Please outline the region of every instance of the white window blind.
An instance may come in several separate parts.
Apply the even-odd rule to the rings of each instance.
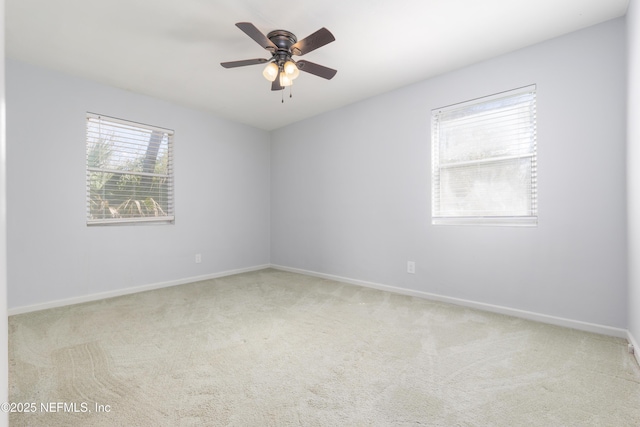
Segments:
[[[522,88],[463,103],[432,110],[432,224],[537,225],[536,100],[536,86]]]
[[[174,222],[173,183],[173,131],[156,127],[90,113],[87,113],[86,139],[87,189],[87,225],[151,222]]]

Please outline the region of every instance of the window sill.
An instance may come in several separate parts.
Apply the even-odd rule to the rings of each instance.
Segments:
[[[128,225],[151,225],[174,224],[175,217],[171,216],[169,217],[152,217],[130,218],[123,219],[123,218],[110,219],[98,220],[87,220],[87,226],[105,226]]]
[[[490,226],[498,226],[521,227],[537,227],[538,223],[537,217],[461,217],[457,218],[449,217],[432,217],[432,225],[455,225]]]

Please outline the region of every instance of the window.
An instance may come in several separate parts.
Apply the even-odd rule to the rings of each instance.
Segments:
[[[173,131],[118,119],[87,113],[86,142],[87,176],[87,225],[151,222],[172,222],[174,218],[173,193],[173,165],[172,159]]]
[[[537,225],[536,102],[536,86],[522,88],[438,109],[432,110],[432,224]]]

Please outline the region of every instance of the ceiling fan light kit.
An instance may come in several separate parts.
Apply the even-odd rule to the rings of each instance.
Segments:
[[[277,30],[269,32],[266,36],[251,23],[247,22],[240,22],[235,25],[272,54],[270,59],[260,58],[220,63],[225,68],[230,68],[267,63],[263,71],[263,76],[272,83],[271,90],[276,91],[292,85],[294,80],[298,77],[300,70],[329,80],[335,76],[337,70],[303,60],[296,61],[291,57],[304,55],[335,40],[331,32],[324,27],[300,41],[296,37],[293,33],[285,30]]]

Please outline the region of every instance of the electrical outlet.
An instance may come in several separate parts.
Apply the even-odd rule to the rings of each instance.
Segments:
[[[413,261],[408,261],[407,264],[407,273],[411,274],[415,274],[415,262]]]
[[[195,263],[201,263],[202,260],[201,255],[202,254],[198,253],[196,254],[195,255]]]

